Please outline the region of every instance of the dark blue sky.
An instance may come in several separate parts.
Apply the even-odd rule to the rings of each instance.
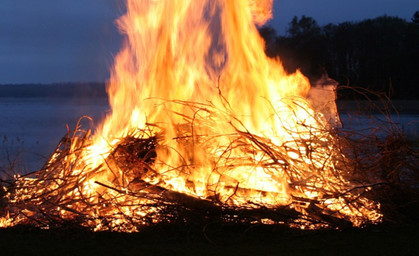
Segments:
[[[85,81],[105,81],[109,75],[108,71],[113,59],[119,48],[121,39],[113,21],[123,13],[121,0],[1,0],[0,9],[0,83],[43,83]],[[292,17],[304,15],[312,17],[317,20],[320,25],[324,25],[330,22],[337,23],[347,21],[357,21],[382,15],[396,16],[409,20],[415,11],[419,9],[419,0],[275,0],[274,13],[275,18],[271,23],[282,35]]]

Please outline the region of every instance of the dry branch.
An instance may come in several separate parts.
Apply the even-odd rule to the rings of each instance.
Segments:
[[[301,132],[288,131],[293,137],[279,145],[247,130],[239,120],[231,121],[232,132],[224,134],[206,135],[195,131],[194,125],[207,124],[210,128],[218,113],[208,105],[189,102],[177,102],[206,115],[183,116],[186,123],[178,126],[178,136],[173,140],[193,149],[198,147],[207,152],[213,166],[212,175],[218,176],[218,183],[206,185],[207,197],[201,197],[172,189],[165,181],[165,173],[156,169],[157,149],[169,151],[173,149],[161,144],[161,132],[157,126],[152,124],[145,130],[135,130],[112,147],[99,166],[92,168],[86,165],[83,155],[92,142],[90,131],[84,131],[77,127],[76,132],[67,134],[61,141],[51,158],[41,170],[15,179],[6,185],[7,190],[2,199],[2,209],[15,224],[31,224],[43,227],[51,227],[67,225],[79,225],[100,230],[135,231],[146,225],[165,222],[192,223],[209,223],[215,221],[230,223],[268,223],[283,224],[293,227],[318,228],[322,227],[343,228],[354,225],[361,226],[373,222],[367,212],[378,212],[378,207],[370,198],[380,202],[385,210],[397,204],[387,201],[375,191],[391,191],[395,188],[409,194],[410,201],[398,206],[411,205],[417,197],[407,185],[412,179],[419,182],[417,167],[418,154],[397,134],[384,140],[373,137],[360,138],[358,134],[323,127],[317,128],[305,125]],[[236,166],[248,167],[258,166],[274,180],[286,178],[291,196],[288,203],[280,205],[265,205],[249,198],[246,207],[234,204],[236,199],[252,192],[264,196],[274,192],[244,186],[228,172]],[[185,175],[188,183],[188,176],[199,163],[190,155],[183,155],[177,151],[184,164],[180,166],[168,166],[169,170]],[[214,147],[218,138],[228,137],[231,144]],[[230,194],[220,195],[220,189],[225,189]],[[214,150],[218,151],[216,158],[211,155]],[[307,192],[318,196],[306,197]],[[190,189],[195,190],[193,182]],[[239,151],[241,156],[234,156]],[[107,179],[100,178],[106,174]]]

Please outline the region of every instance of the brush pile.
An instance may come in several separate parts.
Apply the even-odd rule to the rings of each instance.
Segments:
[[[419,219],[419,146],[417,138],[414,134],[405,134],[403,126],[392,120],[391,116],[397,118],[398,112],[388,97],[372,92],[365,92],[355,91],[367,100],[362,101],[362,110],[356,115],[360,115],[370,122],[370,128],[356,131],[343,129],[339,129],[339,136],[345,138],[345,154],[350,161],[351,179],[356,182],[366,184],[375,184],[368,193],[368,198],[380,203],[384,222],[395,224],[417,223]],[[379,99],[373,101],[371,97]]]
[[[197,182],[193,180],[194,172],[199,167],[189,155],[183,155],[185,165],[171,167],[170,172],[185,178],[187,190],[176,189],[167,175],[158,168],[166,163],[158,162],[157,152],[172,150],[163,143],[163,130],[158,131],[155,124],[149,124],[146,130],[134,130],[115,144],[99,165],[92,168],[84,154],[92,144],[91,130],[82,130],[79,125],[72,134],[68,133],[62,140],[46,165],[39,171],[22,176],[17,176],[4,187],[4,196],[2,200],[2,226],[25,224],[44,228],[78,226],[87,227],[93,230],[105,230],[135,232],[146,226],[164,223],[191,224],[204,225],[210,223],[263,224],[279,224],[291,227],[315,229],[328,228],[362,227],[369,224],[376,224],[382,221],[380,206],[387,211],[394,201],[388,202],[383,199],[394,200],[381,193],[401,184],[403,179],[412,180],[408,175],[417,175],[417,167],[410,160],[417,162],[417,155],[399,149],[407,144],[396,144],[397,140],[376,141],[353,139],[346,133],[343,137],[340,129],[332,129],[319,131],[311,127],[297,134],[293,130],[293,140],[277,145],[267,138],[260,137],[234,125],[235,133],[211,135],[194,134],[193,121],[178,126],[178,136],[175,143],[189,144],[192,149],[206,150],[213,163],[213,172],[218,178],[216,183],[205,182],[206,195],[200,197]],[[269,187],[250,188],[231,176],[231,168],[254,166],[261,167],[268,179],[285,179],[289,193],[286,203],[266,203],[266,198],[284,202],[283,195],[271,191]],[[213,146],[216,138],[228,135],[230,144]],[[224,154],[211,155],[215,147]],[[207,108],[208,114],[215,110]],[[396,168],[391,167],[393,163],[398,164]],[[237,157],[237,152],[241,152],[241,157]],[[310,160],[317,164],[308,164]]]

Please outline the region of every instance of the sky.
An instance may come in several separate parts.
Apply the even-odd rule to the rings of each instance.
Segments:
[[[1,0],[0,7],[0,84],[73,82],[106,81],[109,77],[109,70],[121,44],[122,38],[115,25],[115,19],[123,14],[123,0]],[[339,23],[347,21],[358,21],[368,18],[373,18],[383,15],[396,16],[410,20],[414,12],[419,10],[419,0],[274,0],[274,18],[269,24],[275,28],[279,34],[284,34],[287,26],[293,16],[305,15],[314,18],[321,26],[330,23]]]

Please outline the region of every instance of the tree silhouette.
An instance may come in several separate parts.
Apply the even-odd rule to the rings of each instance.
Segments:
[[[413,16],[411,20],[412,20],[413,23],[419,24],[419,11],[416,11]]]
[[[289,59],[294,58],[291,65],[288,66],[288,70],[293,71],[298,68],[299,69],[313,80],[319,79],[324,74],[325,56],[327,52],[324,36],[320,27],[314,19],[303,15],[300,19],[294,16],[287,30],[288,40],[283,40],[283,44],[288,50],[288,52],[293,56],[288,56]]]
[[[299,68],[313,83],[327,71],[330,77],[338,81],[343,85],[362,87],[381,92],[391,92],[393,98],[400,98],[419,99],[419,77],[416,73],[419,69],[419,27],[417,21],[410,22],[397,17],[383,16],[358,22],[346,22],[338,24],[329,24],[321,28],[313,18],[302,16],[301,18],[293,17],[287,30],[286,36],[276,36],[275,30],[271,28],[261,28],[261,34],[267,42],[267,54],[272,57],[280,56],[286,70],[292,72]],[[413,16],[419,18],[419,11]]]
[[[289,24],[287,31],[290,37],[302,37],[304,36],[316,34],[320,32],[320,28],[316,21],[313,18],[303,15],[299,20],[297,16],[294,16],[292,20]]]

